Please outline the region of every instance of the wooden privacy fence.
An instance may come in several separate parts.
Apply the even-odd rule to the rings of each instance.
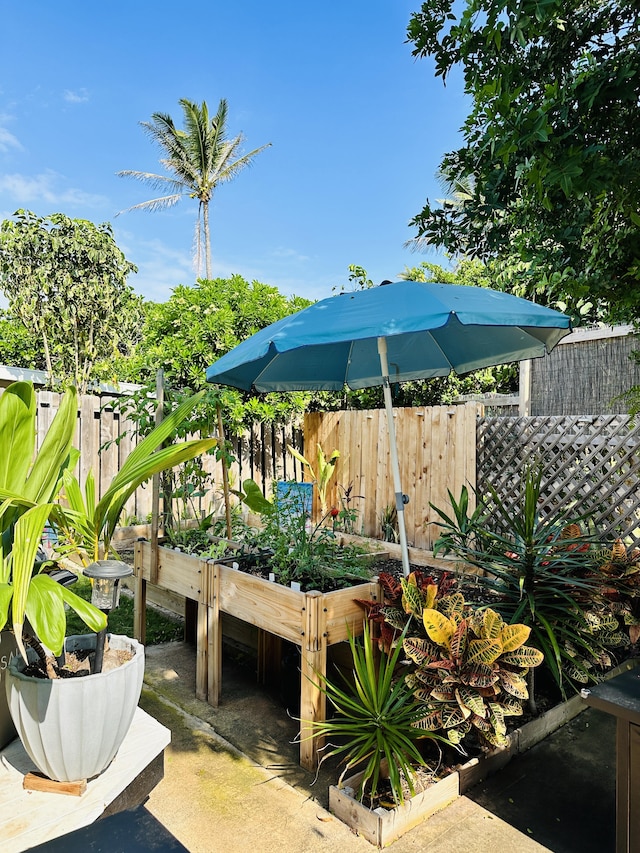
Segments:
[[[104,493],[135,445],[133,425],[117,408],[117,395],[80,395],[78,409],[78,424],[74,444],[81,453],[76,473],[83,488],[89,469],[93,470],[99,498]],[[300,465],[286,450],[287,443],[302,449],[302,431],[290,425],[279,427],[260,424],[232,442],[236,459],[230,469],[230,477],[234,488],[248,477],[255,479],[268,495],[271,489],[273,479],[302,479]],[[212,455],[201,457],[202,467],[209,475],[209,488],[207,494],[198,499],[198,508],[209,513],[222,503],[222,466]],[[37,391],[36,446],[39,449],[60,405],[61,395],[50,391]],[[152,488],[150,483],[139,488],[127,503],[121,522],[128,525],[134,517],[143,523],[152,512]]]
[[[640,546],[640,425],[634,425],[627,415],[589,416],[504,417],[480,418],[482,408],[473,402],[465,405],[396,409],[395,416],[403,492],[411,499],[405,510],[409,544],[430,550],[438,534],[437,517],[429,504],[448,508],[447,488],[457,497],[463,485],[477,486],[484,493],[490,483],[509,506],[517,504],[522,470],[528,461],[541,460],[544,468],[542,513],[574,506],[579,514],[588,513],[600,530]],[[354,532],[377,538],[381,536],[380,516],[386,507],[395,505],[385,411],[381,410],[351,411],[305,414],[304,453],[313,462],[318,442],[328,455],[335,447],[342,453],[327,496],[329,505],[340,507],[346,489],[351,486],[352,507],[359,511]],[[115,395],[83,395],[79,401],[76,446],[80,451],[78,472],[82,486],[91,467],[101,496],[134,446],[131,423],[117,410]],[[286,450],[287,443],[303,450],[302,431],[294,427],[260,424],[233,441],[236,460],[229,471],[234,489],[249,477],[255,479],[268,496],[274,480],[303,480],[300,464]],[[222,469],[213,456],[205,456],[201,463],[210,476],[208,493],[199,500],[200,509],[208,513],[222,506]],[[60,394],[41,390],[37,394],[37,447],[41,444],[59,406]],[[134,516],[143,522],[152,511],[151,484],[139,488],[127,504],[123,524]]]
[[[102,495],[135,445],[131,435],[131,424],[114,408],[115,396],[107,395],[81,395],[78,401],[78,422],[74,444],[81,454],[75,471],[83,488],[89,469],[93,470],[98,496]],[[39,390],[36,395],[36,446],[38,450],[59,408],[62,394]],[[142,520],[151,512],[151,488],[139,488],[126,505],[125,516],[134,516]],[[123,523],[128,520],[124,516]]]
[[[543,516],[558,510],[573,510],[576,515],[587,515],[600,531],[607,536],[619,536],[635,545],[640,545],[640,425],[634,425],[628,415],[594,416],[498,417],[481,419],[478,424],[477,485],[481,493],[486,493],[491,485],[508,507],[520,500],[522,470],[528,463],[540,461],[544,470],[540,511]]]
[[[280,480],[303,480],[302,466],[287,450],[287,445],[291,445],[301,452],[303,451],[303,430],[291,424],[279,425],[262,423],[256,424],[241,436],[230,439],[233,446],[233,453],[236,460],[231,466],[230,477],[233,489],[249,478],[256,480],[266,496],[271,496],[273,482]],[[213,477],[217,483],[222,483],[222,463],[210,464]]]
[[[430,508],[430,503],[443,507],[448,505],[447,488],[457,495],[464,484],[475,484],[476,456],[476,421],[480,408],[475,402],[462,405],[425,408],[399,408],[394,411],[403,492],[410,497],[405,509],[408,544],[430,550],[439,533],[434,523],[438,515]],[[352,505],[358,513],[354,532],[377,538],[381,537],[381,515],[389,505],[395,506],[395,495],[390,462],[387,424],[385,410],[349,411],[328,413],[309,413],[304,416],[305,457],[314,461],[318,442],[328,456],[337,447],[341,455],[327,495],[329,506],[340,507],[346,489],[351,487]]]

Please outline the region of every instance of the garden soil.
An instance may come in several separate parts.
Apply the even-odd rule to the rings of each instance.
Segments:
[[[252,849],[264,853],[317,853],[338,850],[348,853],[369,853],[376,849],[327,812],[328,788],[337,778],[336,766],[324,766],[316,778],[298,766],[297,725],[288,697],[297,692],[281,686],[276,694],[257,684],[250,662],[225,656],[221,706],[214,708],[195,698],[195,649],[184,642],[148,647],[142,707],[170,729],[173,739],[165,754],[165,777],[149,796],[145,808],[192,853],[243,853]],[[608,716],[590,709],[521,757],[514,759],[508,767],[393,843],[393,853],[483,853],[498,850],[521,853],[550,850],[556,853],[613,853],[615,846],[615,723]]]

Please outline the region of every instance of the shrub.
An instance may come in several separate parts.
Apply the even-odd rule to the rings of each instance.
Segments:
[[[563,511],[541,518],[539,513],[542,473],[541,466],[530,466],[523,471],[523,503],[515,508],[507,505],[492,488],[486,502],[478,501],[479,507],[470,517],[463,499],[455,504],[453,519],[434,506],[443,522],[443,532],[434,550],[452,551],[460,558],[482,570],[479,580],[489,595],[492,606],[510,623],[521,622],[531,627],[531,644],[543,652],[546,666],[564,697],[567,682],[577,690],[577,684],[598,680],[598,671],[606,661],[608,628],[602,631],[591,614],[601,609],[603,602],[601,581],[592,571],[592,550],[597,542],[596,536],[584,534],[578,523]]]

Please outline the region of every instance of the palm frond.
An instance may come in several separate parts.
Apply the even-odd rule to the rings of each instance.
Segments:
[[[175,195],[162,197],[139,203],[116,213],[115,215],[118,216],[123,213],[139,209],[143,209],[153,211],[164,209],[174,206],[183,196],[183,194],[177,194]]]

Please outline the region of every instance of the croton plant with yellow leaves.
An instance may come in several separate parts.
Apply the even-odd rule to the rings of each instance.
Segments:
[[[407,629],[402,640],[404,653],[411,668],[405,676],[405,682],[424,709],[424,714],[414,725],[427,731],[440,733],[454,746],[460,747],[465,737],[475,734],[481,743],[497,747],[506,743],[506,717],[522,715],[524,702],[528,699],[527,677],[530,670],[543,662],[543,652],[526,645],[531,629],[523,624],[506,624],[498,613],[488,607],[476,608],[466,602],[462,593],[449,590],[444,596],[438,584],[420,572],[414,572],[396,582],[388,577],[387,588],[398,584],[402,593],[373,615],[378,620],[383,619],[387,630]]]

